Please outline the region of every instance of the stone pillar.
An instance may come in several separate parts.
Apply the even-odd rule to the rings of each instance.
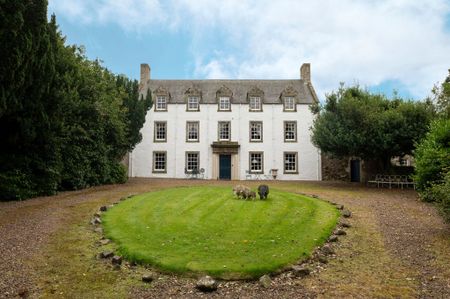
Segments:
[[[231,157],[231,165],[232,169],[231,174],[231,180],[238,180],[240,179],[239,174],[239,154],[232,154]]]
[[[310,63],[303,63],[300,69],[300,78],[306,82],[306,83],[310,83],[311,81],[311,76]]]
[[[211,179],[218,179],[219,177],[219,155],[214,153],[212,155],[212,164]]]

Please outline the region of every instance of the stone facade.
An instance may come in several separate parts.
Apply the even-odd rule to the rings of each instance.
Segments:
[[[322,179],[325,181],[350,181],[350,174],[349,159],[339,159],[330,157],[322,153]]]
[[[326,181],[352,181],[352,172],[351,161],[354,160],[358,161],[357,165],[359,165],[359,170],[357,170],[359,173],[357,182],[367,182],[372,177],[379,173],[383,172],[379,164],[375,161],[369,161],[360,159],[356,157],[342,158],[333,158],[322,153],[322,179]]]

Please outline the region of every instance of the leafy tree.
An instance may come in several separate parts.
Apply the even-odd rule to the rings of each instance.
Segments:
[[[390,158],[394,156],[401,156],[412,153],[415,142],[421,139],[427,131],[428,125],[433,115],[433,110],[430,104],[422,102],[405,101],[397,97],[391,101],[381,94],[373,94],[356,86],[346,88],[342,85],[337,91],[327,95],[326,102],[323,106],[315,107],[317,117],[312,128],[312,142],[325,153],[340,158],[352,156],[356,156],[366,160],[377,160],[383,162],[384,167],[388,167]]]
[[[436,109],[438,118],[431,124],[430,130],[423,139],[417,144],[417,148],[415,152],[416,165],[415,172],[415,180],[422,200],[433,202],[437,204],[445,219],[450,223],[450,74],[440,86],[435,86],[432,91],[434,97],[432,99]]]
[[[440,117],[446,118],[450,118],[450,68],[449,70],[449,74],[444,81],[440,86],[435,86],[432,90],[433,97],[432,100],[435,103],[436,109]]]

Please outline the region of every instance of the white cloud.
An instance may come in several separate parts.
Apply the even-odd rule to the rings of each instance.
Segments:
[[[205,64],[201,63],[201,62],[197,64],[196,71],[197,75],[198,75],[207,79],[227,79],[231,77],[229,71],[225,70],[225,66],[223,61],[211,60]]]
[[[80,22],[86,24],[98,23],[103,24],[116,24],[125,30],[140,33],[155,24],[160,23],[165,23],[167,14],[158,0],[122,0],[118,1],[112,0],[53,0],[49,0],[49,12],[55,12],[59,15],[63,15],[74,22]]]
[[[444,27],[450,12],[450,4],[445,0],[416,1],[406,0],[369,0],[265,1],[230,0],[226,1],[190,0],[174,0],[162,3],[155,0],[97,1],[77,0],[50,1],[56,12],[86,22],[116,23],[127,31],[171,29],[186,32],[193,38],[190,46],[197,66],[193,73],[207,78],[299,78],[299,68],[302,62],[311,62],[313,81],[322,98],[325,91],[336,89],[340,80],[351,83],[356,80],[363,85],[376,85],[387,80],[397,80],[417,98],[424,97],[435,83],[445,77],[450,66],[450,29]],[[215,34],[221,35],[221,42],[216,45],[210,41]]]

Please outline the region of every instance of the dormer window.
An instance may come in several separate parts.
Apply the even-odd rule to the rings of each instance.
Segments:
[[[252,111],[262,111],[261,97],[249,97],[249,110]]]
[[[284,97],[284,111],[294,111],[296,110],[295,99],[294,97]]]
[[[296,110],[296,102],[298,98],[298,92],[291,86],[287,86],[282,92],[280,96],[281,101],[283,104],[283,111],[291,112],[295,112]]]
[[[226,86],[222,86],[217,90],[216,94],[216,98],[218,105],[218,111],[231,111],[231,101],[233,94],[231,90],[227,87]]]
[[[247,98],[249,106],[249,111],[251,112],[255,112],[262,111],[263,107],[262,108],[262,104],[264,101],[264,94],[263,90],[262,90],[256,86],[254,86],[248,91],[247,96]]]
[[[199,105],[200,98],[197,96],[190,96],[189,98],[188,96],[187,109],[189,111],[199,111],[200,106]]]
[[[157,111],[167,111],[167,97],[165,96],[157,96],[156,100],[156,104],[155,109]]]
[[[162,86],[160,86],[156,89],[155,89],[153,93],[156,99],[155,103],[155,107],[154,110],[157,111],[167,111],[168,107],[168,104],[170,100],[170,94],[167,89]]]
[[[229,111],[231,110],[230,97],[219,97],[219,103],[218,110],[221,111]]]

